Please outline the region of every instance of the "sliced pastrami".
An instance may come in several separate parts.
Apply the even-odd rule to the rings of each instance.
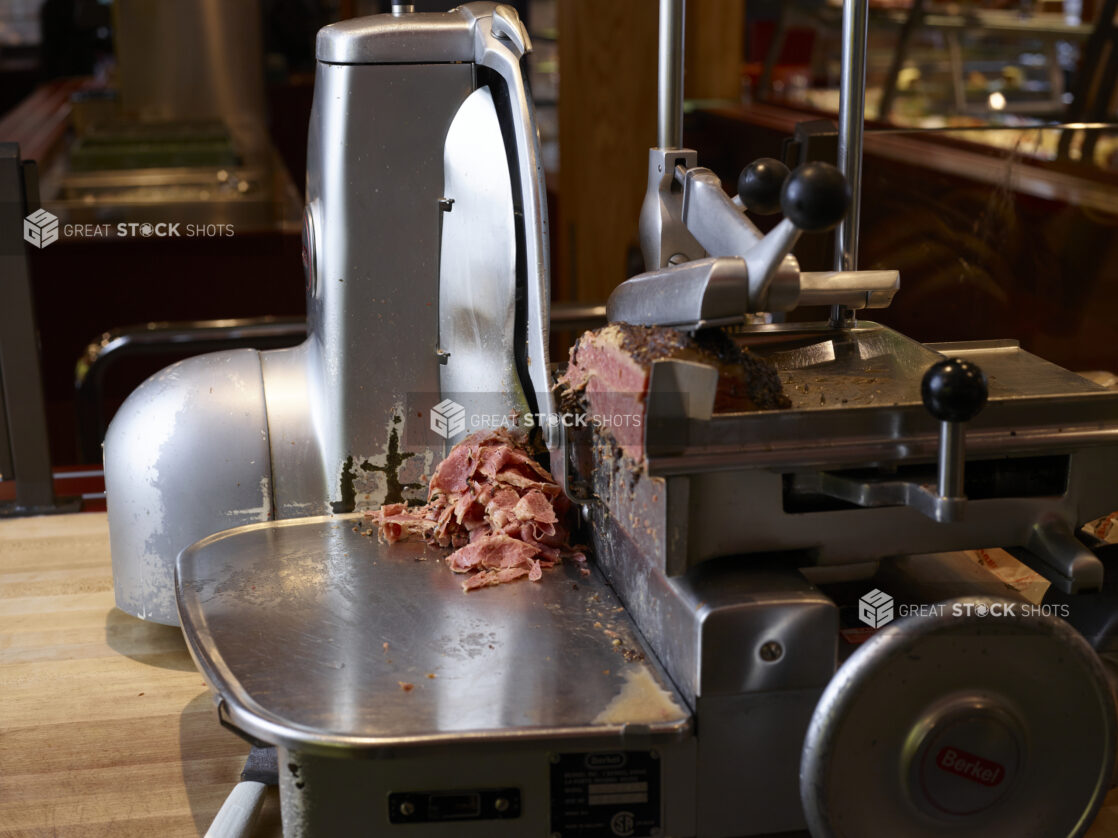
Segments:
[[[435,546],[455,548],[446,561],[453,572],[469,574],[463,588],[468,591],[526,577],[532,581],[540,581],[544,571],[559,562],[563,553],[576,551],[567,544],[570,504],[548,471],[534,461],[520,440],[503,430],[474,434],[455,446],[437,469],[429,485],[427,505],[409,510],[404,504],[391,504],[365,515],[377,524],[380,537],[390,543],[412,536],[422,537]]]

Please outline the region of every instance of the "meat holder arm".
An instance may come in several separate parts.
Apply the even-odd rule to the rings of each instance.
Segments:
[[[897,272],[868,272],[866,276],[842,266],[834,272],[803,274],[791,252],[802,231],[824,231],[841,222],[850,200],[840,174],[827,164],[811,163],[789,177],[787,168],[775,160],[759,160],[741,173],[737,198],[727,197],[713,171],[697,166],[696,152],[682,147],[682,36],[684,0],[661,0],[658,89],[658,146],[650,150],[647,189],[640,217],[640,239],[647,272],[622,285],[611,299],[610,319],[635,323],[693,328],[744,321],[746,314],[790,310],[801,304],[832,305],[852,308],[888,306],[899,284]],[[765,215],[783,208],[786,218],[765,236],[743,212],[744,207]],[[861,170],[843,167],[857,179]],[[857,226],[854,220],[844,225],[847,230]],[[857,196],[857,185],[852,182],[850,192]],[[786,189],[790,201],[781,201]],[[680,267],[698,261],[685,270]]]

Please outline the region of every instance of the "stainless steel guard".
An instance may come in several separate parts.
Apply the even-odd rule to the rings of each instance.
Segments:
[[[549,417],[555,415],[556,409],[549,376],[549,354],[548,349],[550,297],[548,231],[545,183],[534,111],[520,68],[520,59],[532,48],[527,33],[510,6],[496,5],[490,17],[479,17],[476,23],[475,62],[496,72],[507,85],[512,133],[524,236],[523,243],[526,274],[526,342],[523,360],[539,413]],[[559,443],[557,424],[545,423],[543,427],[547,447],[554,451]]]

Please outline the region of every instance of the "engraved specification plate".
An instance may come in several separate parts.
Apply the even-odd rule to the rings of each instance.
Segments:
[[[651,838],[660,834],[661,814],[660,785],[660,761],[655,751],[610,751],[601,752],[557,754],[553,756],[550,777],[551,801],[551,834],[565,838]]]

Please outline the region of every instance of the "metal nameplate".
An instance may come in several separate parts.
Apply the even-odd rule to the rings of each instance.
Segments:
[[[635,838],[658,835],[661,827],[661,762],[657,751],[609,751],[599,752],[553,754],[550,776],[551,800],[551,836],[576,836],[583,838]]]

